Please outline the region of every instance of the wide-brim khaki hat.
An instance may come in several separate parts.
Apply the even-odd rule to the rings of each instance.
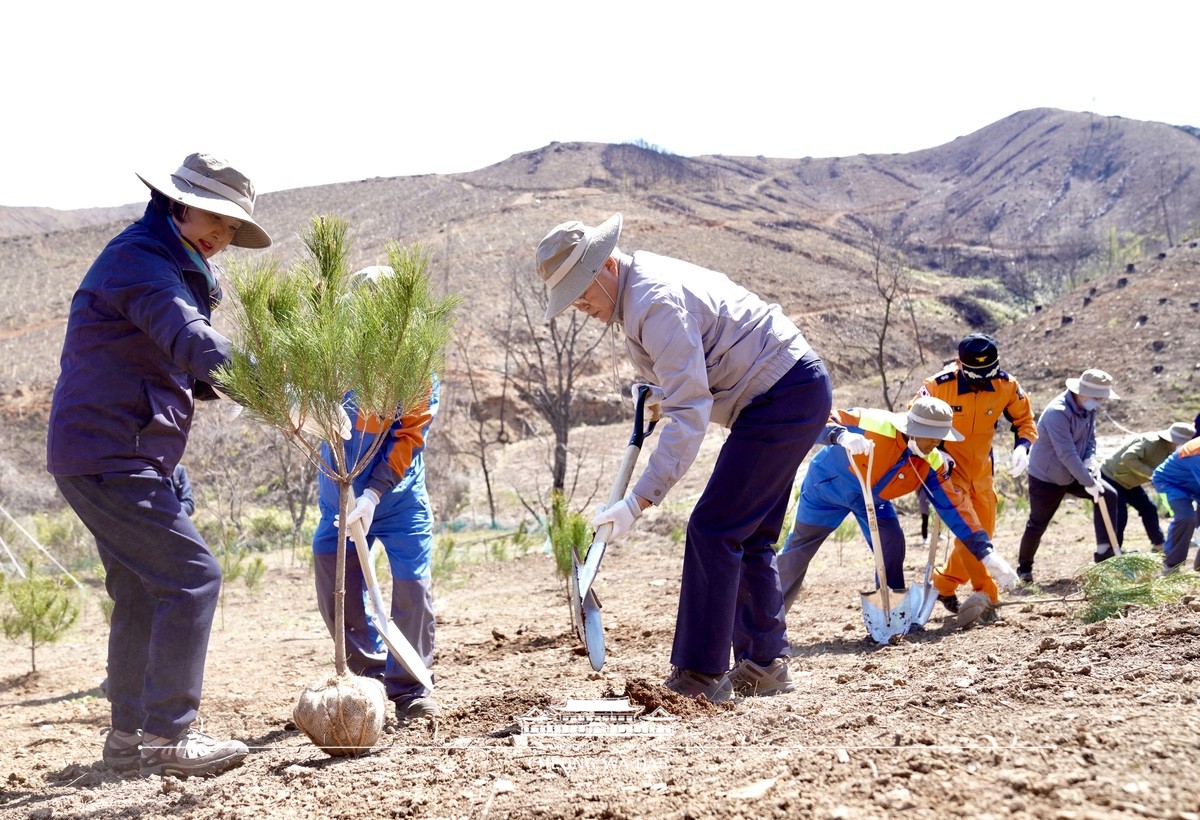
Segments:
[[[548,303],[545,315],[546,320],[552,319],[578,299],[590,285],[617,245],[622,225],[622,214],[616,213],[597,227],[590,227],[578,221],[564,222],[552,229],[539,244],[537,250],[537,270],[549,289]]]
[[[1065,380],[1066,387],[1072,392],[1083,397],[1107,399],[1120,399],[1112,388],[1114,381],[1112,376],[1103,370],[1095,369],[1086,369],[1079,378],[1069,378]]]
[[[1195,437],[1195,430],[1191,424],[1184,422],[1177,422],[1171,424],[1169,428],[1162,430],[1159,434],[1162,439],[1172,442],[1176,446],[1180,446],[1186,443]]]
[[[964,436],[952,427],[954,411],[945,401],[934,397],[924,396],[915,400],[906,414],[895,414],[894,426],[911,438],[931,438],[956,442],[964,440]]]
[[[248,178],[224,161],[205,154],[193,154],[188,156],[177,170],[168,175],[136,174],[145,185],[176,202],[241,221],[231,241],[232,245],[245,248],[267,248],[273,243],[269,234],[254,221],[255,188]]]

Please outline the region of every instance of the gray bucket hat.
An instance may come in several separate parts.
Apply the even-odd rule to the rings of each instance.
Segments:
[[[1176,446],[1180,446],[1186,443],[1195,437],[1195,430],[1191,424],[1184,422],[1176,422],[1171,424],[1169,428],[1162,430],[1159,434],[1162,439],[1170,441]]]
[[[1109,399],[1119,399],[1118,395],[1113,391],[1112,386],[1114,382],[1113,377],[1105,371],[1097,369],[1086,369],[1079,378],[1069,378],[1064,381],[1068,390],[1082,397]]]
[[[346,291],[354,290],[364,285],[375,287],[381,279],[395,276],[394,268],[386,265],[371,265],[355,272],[348,277]]]
[[[965,437],[953,428],[953,409],[943,400],[929,396],[923,396],[916,399],[906,414],[897,414],[894,423],[896,428],[911,438],[931,438],[950,441],[962,441]]]
[[[241,224],[230,243],[236,246],[246,248],[265,248],[273,244],[270,235],[254,221],[255,188],[248,178],[224,161],[205,154],[191,154],[184,160],[182,165],[168,176],[136,174],[144,184],[174,201],[192,207],[238,220]]]
[[[618,212],[597,227],[589,227],[578,221],[564,222],[552,229],[539,244],[537,250],[537,270],[549,289],[549,296],[545,319],[549,320],[563,311],[579,298],[590,285],[615,248],[621,231],[622,217]]]

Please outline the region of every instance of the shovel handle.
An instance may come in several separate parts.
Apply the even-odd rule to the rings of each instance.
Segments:
[[[931,511],[932,517],[932,523],[929,532],[930,543],[927,562],[927,575],[935,563],[937,547],[940,540],[942,523],[940,517],[936,511]]]
[[[629,442],[629,446],[635,446],[640,449],[647,437],[653,432],[658,420],[657,413],[647,424],[645,420],[645,411],[649,408],[660,407],[664,394],[661,388],[648,384],[640,383],[635,386],[635,417],[633,431]]]
[[[384,604],[371,561],[366,532],[361,520],[355,520],[351,526],[351,539],[354,543],[377,623],[378,632],[392,654],[419,682],[429,690],[433,689],[432,677],[421,656],[390,618]]]
[[[1094,501],[1099,508],[1100,514],[1106,529],[1114,555],[1118,556],[1122,554],[1108,510],[1102,493],[1100,499]]]
[[[876,567],[877,585],[883,604],[886,622],[890,625],[890,590],[886,577],[886,570],[882,554],[878,525],[870,482],[870,476],[873,475],[874,442],[869,440],[867,471],[867,477],[863,476],[856,463],[852,454],[848,454],[848,461],[861,486],[871,538],[871,545]]]

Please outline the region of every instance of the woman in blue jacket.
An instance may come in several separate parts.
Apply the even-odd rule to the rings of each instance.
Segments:
[[[206,653],[221,582],[220,567],[183,508],[172,484],[172,473],[185,451],[196,398],[214,398],[212,372],[229,360],[231,343],[210,325],[211,311],[220,301],[219,275],[210,259],[228,246],[263,248],[272,244],[269,235],[254,220],[255,188],[247,177],[225,162],[207,155],[192,154],[170,175],[138,175],[153,192],[143,217],[110,241],[87,272],[72,299],[48,428],[47,467],[68,503],[95,537],[113,607],[110,623],[107,694],[113,721],[102,752],[105,763],[119,771],[181,776],[217,774],[239,764],[249,751],[241,741],[220,741],[190,728],[198,713]]]

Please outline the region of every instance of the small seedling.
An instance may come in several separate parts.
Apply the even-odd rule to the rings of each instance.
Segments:
[[[47,577],[38,573],[32,561],[27,561],[26,578],[7,582],[4,589],[5,611],[0,621],[6,637],[29,647],[31,660],[31,671],[36,673],[36,651],[38,647],[58,641],[78,619],[79,607],[69,586],[58,578]]]

